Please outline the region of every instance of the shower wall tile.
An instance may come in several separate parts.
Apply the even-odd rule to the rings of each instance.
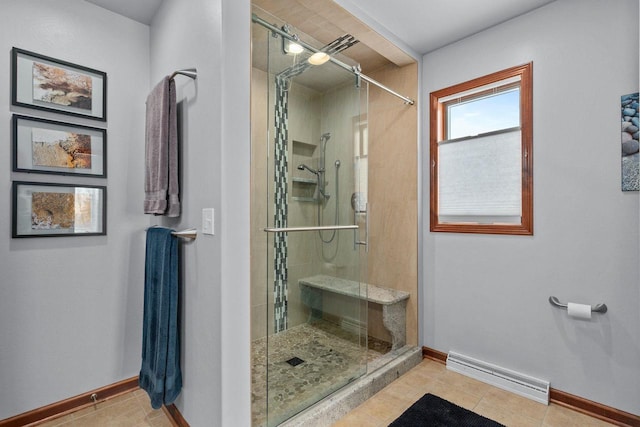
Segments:
[[[292,83],[289,95],[289,122],[290,126],[289,133],[289,142],[295,140],[310,144],[318,144],[321,133],[320,128],[320,93],[316,91],[295,83]],[[290,165],[293,168],[298,165]]]
[[[417,208],[417,107],[407,105],[376,88],[369,87],[369,199],[370,221],[369,249],[367,265],[367,282],[374,284],[407,292],[411,294],[407,307],[407,345],[417,345],[417,251],[418,244]],[[371,77],[401,93],[417,99],[417,64],[403,67],[390,66],[371,73]],[[377,313],[370,311],[370,317],[374,319]],[[374,328],[373,333],[383,334]]]
[[[314,268],[313,264],[302,264],[290,267],[289,272],[289,326],[294,327],[306,322],[309,314],[309,308],[302,303],[300,293],[301,295],[301,289],[298,282],[301,278],[308,277],[314,275]]]
[[[354,172],[354,125],[361,121],[360,100],[360,92],[355,87],[352,80],[323,94],[321,121],[322,132],[331,132],[331,137],[327,144],[326,154],[326,190],[332,196],[323,205],[323,218],[322,225],[345,224],[353,224],[353,211],[351,207],[351,195],[358,190]],[[321,243],[319,238],[316,246],[321,262],[322,273],[341,277],[352,280],[360,280],[358,266],[361,262],[358,249],[354,250],[354,232],[350,230],[337,232],[334,240],[330,243]],[[336,159],[342,164],[338,170],[338,178],[339,188],[336,190]],[[335,218],[336,202],[338,203],[338,219]],[[325,232],[324,236],[326,241],[330,237],[331,233]]]
[[[266,334],[265,321],[267,302],[267,282],[265,278],[267,269],[267,239],[263,229],[267,220],[267,193],[268,187],[266,178],[267,172],[267,137],[268,133],[267,94],[268,88],[267,73],[254,68],[252,74],[251,130],[252,134],[251,143],[251,154],[253,159],[266,159],[262,161],[251,161],[251,169],[251,243],[250,247],[251,261],[251,323],[252,339],[258,338]]]
[[[301,303],[300,294],[300,289],[297,280],[295,282],[291,281],[289,289],[290,289],[289,296],[289,328],[293,327],[298,326],[307,322],[309,312],[306,306]]]
[[[354,260],[358,253],[353,251],[353,231],[341,231],[332,243],[322,244],[315,233],[288,233],[289,320],[293,326],[306,321],[307,309],[299,303],[298,278],[320,273],[336,275],[409,292],[411,296],[407,309],[407,344],[417,344],[417,115],[415,107],[409,107],[372,86],[369,91],[369,156],[370,250],[360,268]],[[335,191],[334,161],[351,162],[353,158],[353,136],[354,124],[358,117],[344,111],[358,111],[353,102],[359,102],[348,89],[340,88],[321,94],[294,83],[289,94],[289,189],[291,176],[313,179],[313,174],[295,170],[300,162],[317,169],[320,149],[311,150],[311,157],[293,152],[292,140],[319,145],[321,133],[332,132],[327,147],[326,189],[332,196]],[[267,129],[273,135],[273,126],[267,121],[266,108],[270,109],[273,118],[273,108],[267,101],[267,86],[274,86],[265,72],[253,69],[253,84],[257,89],[252,91],[252,159],[252,313],[252,332],[254,340],[264,328],[264,312],[273,313],[273,297],[267,293],[273,285],[273,276],[265,280],[265,270],[272,275],[266,263],[272,263],[263,229],[272,208],[266,203],[273,198],[272,175],[267,169]],[[374,79],[414,98],[417,92],[417,65],[404,67],[389,67],[370,74]],[[340,215],[337,223],[348,224],[354,220],[349,198],[358,189],[350,165],[343,163],[345,167],[340,170]],[[316,225],[316,203],[295,201],[289,198],[289,225]],[[376,337],[388,340],[388,333],[382,325],[379,307],[372,305],[369,313],[370,332]],[[324,224],[333,224],[336,197],[331,197],[323,206]]]
[[[271,313],[272,311],[267,304],[258,305],[252,306],[252,310],[251,314],[252,318],[251,333],[251,340],[254,341],[261,338],[265,337],[271,329],[267,330],[267,319],[268,313]]]
[[[307,264],[317,262],[314,247],[314,239],[318,238],[316,232],[299,232],[297,233],[289,233],[289,240],[290,249],[289,260],[289,268]],[[307,225],[312,225],[311,221],[304,224]]]
[[[273,116],[273,106],[268,105],[268,87],[273,91],[274,84],[268,80],[268,75],[263,71],[253,68],[252,73],[252,141],[251,154],[253,159],[260,159],[251,163],[251,235],[251,300],[252,312],[251,321],[252,339],[260,338],[273,329],[273,238],[266,234],[263,230],[266,225],[273,223],[273,206],[269,205],[273,199],[273,168],[269,168],[267,160],[269,147],[273,148],[273,143],[268,140],[268,135],[274,135],[274,125],[267,119]],[[267,312],[272,314],[267,318]],[[268,318],[270,322],[264,322]]]
[[[273,287],[273,237],[268,240],[263,228],[268,225],[273,225],[273,197],[274,193],[273,178],[274,170],[269,161],[273,162],[273,149],[275,130],[273,123],[274,108],[268,97],[268,92],[275,93],[275,84],[266,72],[252,68],[252,136],[251,239],[251,275],[252,339],[258,339],[273,331],[274,312]],[[289,93],[289,123],[288,154],[290,160],[288,165],[289,191],[291,187],[290,177],[294,174],[302,177],[295,168],[297,164],[292,151],[292,139],[316,145],[320,136],[320,93],[293,83]],[[318,237],[305,233],[288,233],[288,298],[294,298],[288,302],[288,310],[293,310],[289,316],[289,321],[295,325],[306,319],[306,314],[296,301],[299,297],[297,278],[314,274],[319,269],[317,260],[315,267],[310,265],[317,257],[314,240]],[[314,224],[316,216],[316,204],[296,201],[288,197],[288,214],[289,226]],[[265,318],[269,319],[265,329]]]
[[[297,208],[296,213],[297,211],[298,216],[295,220],[302,225],[311,225],[316,224],[316,220],[317,210],[316,203],[308,202],[292,202],[294,208]],[[313,238],[306,238],[307,242],[313,242]]]

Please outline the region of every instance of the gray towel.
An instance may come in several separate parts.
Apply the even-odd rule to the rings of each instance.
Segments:
[[[176,217],[180,215],[180,209],[178,175],[178,148],[175,82],[167,76],[160,82],[156,86],[147,97],[146,107],[145,188],[144,213]]]

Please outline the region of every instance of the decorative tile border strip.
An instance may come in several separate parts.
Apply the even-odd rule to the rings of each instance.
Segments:
[[[275,131],[274,158],[275,163],[274,174],[274,227],[286,229],[288,220],[288,190],[287,186],[288,164],[288,92],[290,81],[277,75],[276,81]],[[287,233],[275,233],[274,238],[274,332],[281,332],[286,330],[288,326],[288,315],[287,311],[288,295],[288,254]]]

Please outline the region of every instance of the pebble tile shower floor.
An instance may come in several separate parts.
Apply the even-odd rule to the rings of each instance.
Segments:
[[[366,364],[388,352],[392,346],[388,343],[369,337],[366,355],[359,343],[360,337],[331,323],[322,321],[311,324],[304,324],[291,328],[285,332],[268,337],[269,358],[267,362],[267,338],[257,339],[252,346],[252,419],[254,427],[267,425],[267,403],[269,415],[269,424],[274,425],[287,419],[317,401],[320,391],[325,396],[340,388],[365,372]],[[305,361],[294,366],[286,361],[296,358]],[[267,400],[267,373],[269,391]]]

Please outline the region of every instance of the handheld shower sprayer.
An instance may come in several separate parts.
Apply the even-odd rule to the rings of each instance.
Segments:
[[[304,164],[301,164],[297,166],[298,171],[299,170],[306,170],[317,176],[319,175],[319,171],[313,169]]]

